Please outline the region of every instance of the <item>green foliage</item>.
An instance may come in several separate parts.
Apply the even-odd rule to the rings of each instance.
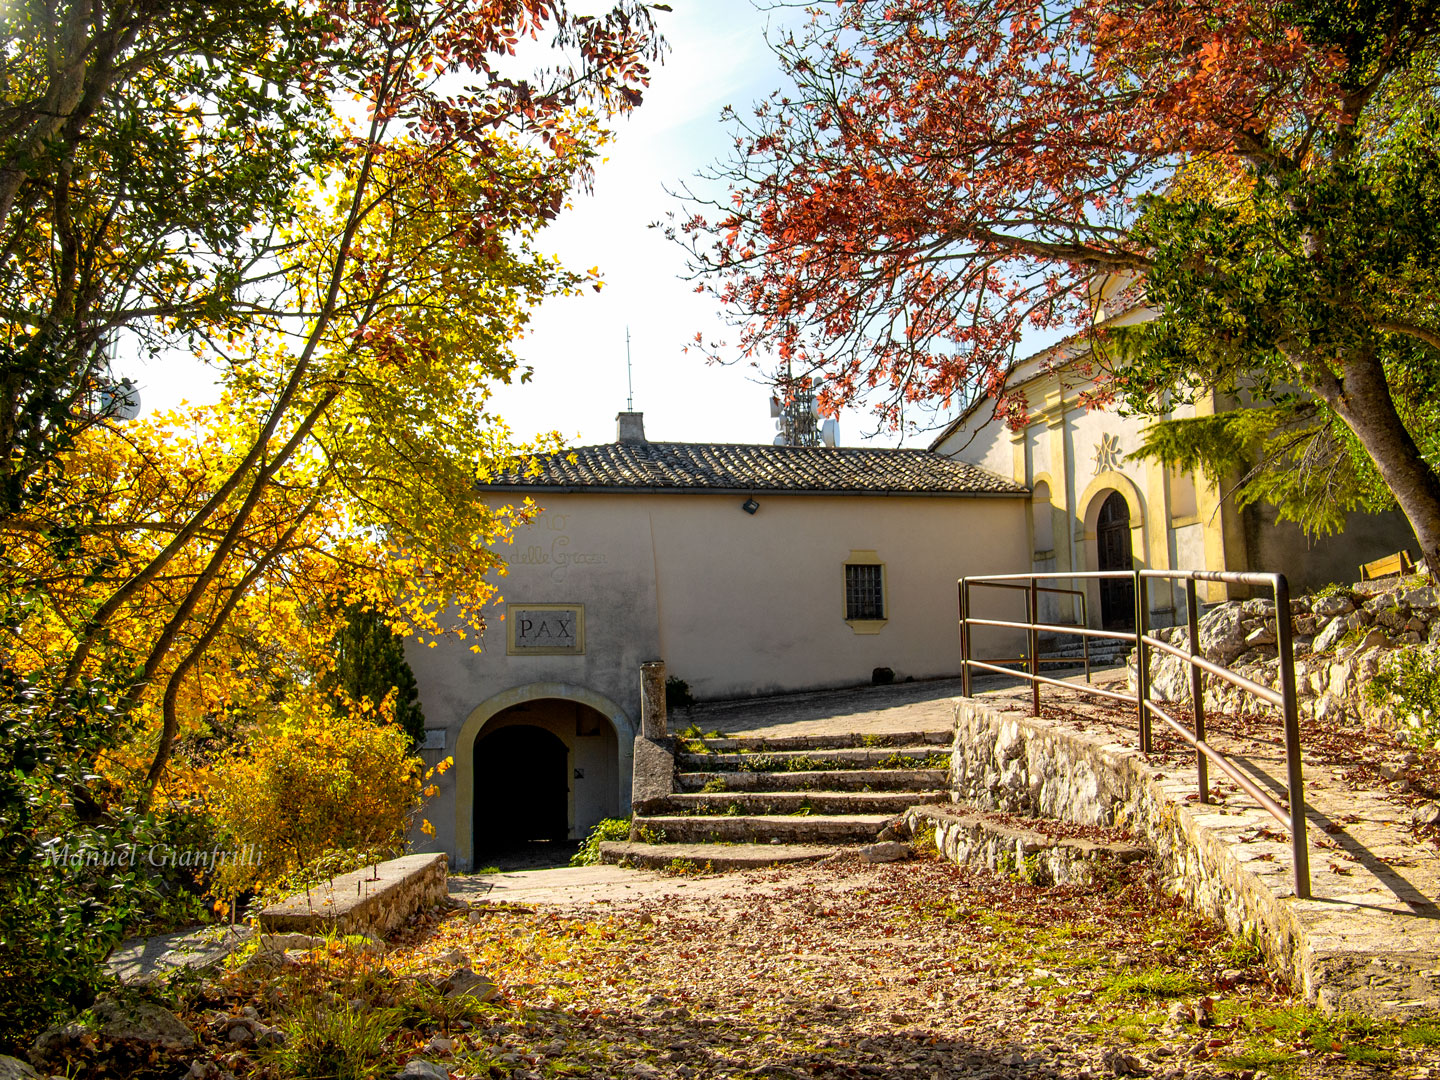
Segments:
[[[570,865],[575,866],[599,865],[600,860],[600,844],[605,841],[625,841],[629,839],[631,824],[630,817],[621,818],[609,818],[601,820],[591,831],[570,861]]]
[[[1154,999],[1177,998],[1201,993],[1206,987],[1200,981],[1188,972],[1159,968],[1153,968],[1140,971],[1111,975],[1105,979],[1103,985],[1106,996],[1119,999],[1150,998]]]
[[[306,7],[277,0],[233,0],[224,4],[91,5],[74,0],[15,0],[0,6],[7,121],[0,139],[0,244],[7,253],[7,272],[0,293],[6,331],[0,353],[0,515],[16,512],[63,479],[53,459],[76,433],[97,421],[91,404],[106,381],[107,334],[126,326],[150,352],[198,333],[202,324],[227,335],[242,321],[255,268],[280,240],[265,227],[309,174],[341,146],[325,101],[328,81],[311,66],[332,47]]]
[[[396,1010],[398,1023],[408,1026],[438,1025],[443,1035],[460,1032],[462,1021],[469,1025],[482,1019],[487,1011],[487,1006],[474,996],[464,994],[450,998],[444,990],[424,980],[407,981],[399,985],[401,992],[397,994]]]
[[[266,1056],[282,1075],[299,1080],[368,1080],[391,1068],[385,1040],[398,1027],[399,1017],[392,1009],[353,1008],[347,1004],[312,998],[302,1003],[283,1026],[286,1036],[284,1043],[270,1050]]]
[[[116,743],[110,690],[101,682],[83,682],[69,691],[16,675],[0,654],[0,1017],[0,1052],[22,1051],[36,1034],[56,1018],[87,1004],[105,979],[102,963],[129,930],[166,901],[160,889],[174,883],[169,875],[149,865],[149,851],[167,841],[167,822],[155,815],[101,805],[105,795],[93,789],[92,761]]]
[[[346,700],[353,702],[367,701],[377,707],[393,693],[393,721],[410,737],[412,749],[424,741],[424,718],[414,674],[404,656],[403,640],[375,608],[353,603],[346,609],[346,621],[333,643],[334,667],[321,681],[325,689],[340,688],[344,695],[337,700],[336,709],[346,709]]]
[[[1353,433],[1321,403],[1287,401],[1225,411],[1214,415],[1163,421],[1146,428],[1141,444],[1128,456],[1155,461],[1177,470],[1201,472],[1235,498],[1236,505],[1269,504],[1277,520],[1295,522],[1310,536],[1334,534],[1342,529],[1348,512],[1378,513],[1396,508],[1394,498]]]
[[[915,831],[911,839],[911,848],[918,855],[924,857],[939,857],[939,851],[936,838],[936,825],[932,822],[927,822]]]
[[[892,754],[885,757],[877,764],[880,769],[948,769],[951,764],[951,758],[948,753],[938,752],[931,752],[922,757],[916,757],[912,755]]]
[[[708,780],[700,789],[700,793],[718,793],[727,791],[728,789],[726,782],[722,777],[716,776]]]
[[[687,681],[673,676],[667,676],[665,683],[665,698],[667,709],[671,709],[688,706],[694,703],[694,698]]]
[[[1153,322],[1102,332],[1101,345],[1125,402],[1132,409],[1156,417],[1208,393],[1258,407],[1220,416],[1164,421],[1149,431],[1141,454],[1183,468],[1202,466],[1213,479],[1239,477],[1243,502],[1271,502],[1279,516],[1317,534],[1336,531],[1348,510],[1375,512],[1396,504],[1375,463],[1352,429],[1357,422],[1374,430],[1392,423],[1376,411],[1340,418],[1341,389],[1366,364],[1376,364],[1401,425],[1433,472],[1440,458],[1440,350],[1419,336],[1436,333],[1433,298],[1440,287],[1440,125],[1434,113],[1433,90],[1411,86],[1397,73],[1384,86],[1354,145],[1327,146],[1304,171],[1277,174],[1227,172],[1198,161],[1183,167],[1168,192],[1145,199],[1135,238],[1155,253],[1146,278],[1146,297],[1162,314]],[[1304,256],[1323,235],[1325,258]],[[1350,42],[1376,39],[1359,33]]]
[[[1365,685],[1365,699],[1373,705],[1392,707],[1406,737],[1420,746],[1440,748],[1440,657],[1433,649],[1414,647],[1398,651],[1388,658],[1375,677]]]
[[[633,829],[637,841],[646,844],[661,844],[666,841],[667,835],[663,827],[642,823]]]

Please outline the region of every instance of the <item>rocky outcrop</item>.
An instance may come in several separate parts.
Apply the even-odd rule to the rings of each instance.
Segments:
[[[1293,631],[1297,694],[1301,711],[1324,719],[1347,719],[1393,726],[1391,710],[1365,702],[1362,689],[1392,653],[1399,649],[1440,645],[1440,591],[1418,576],[1291,599],[1290,614]],[[1274,603],[1267,598],[1223,603],[1205,612],[1199,623],[1199,641],[1203,656],[1265,686],[1278,689],[1280,683]],[[1190,666],[1184,660],[1152,649],[1150,669],[1152,699],[1188,704],[1191,696]],[[1269,707],[1252,695],[1213,676],[1203,676],[1206,709],[1230,713],[1255,713]],[[1188,627],[1176,626],[1152,631],[1152,636],[1181,649],[1190,649]],[[1130,686],[1134,689],[1135,654],[1130,655]]]
[[[193,1052],[199,1044],[193,1031],[172,1012],[153,1002],[128,992],[117,995],[103,994],[85,1014],[62,1025],[50,1028],[37,1038],[29,1053],[32,1063],[43,1070],[58,1071],[68,1068],[67,1061],[77,1055],[85,1056],[99,1048],[117,1063],[128,1063]],[[115,1075],[127,1075],[125,1068],[119,1067]]]

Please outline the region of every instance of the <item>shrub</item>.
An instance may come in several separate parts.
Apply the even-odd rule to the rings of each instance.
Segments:
[[[308,698],[282,706],[278,714],[260,726],[252,740],[221,757],[211,770],[209,800],[215,819],[247,857],[221,865],[211,890],[221,897],[273,883],[331,850],[402,851],[408,830],[435,789],[426,785],[431,775],[449,765],[449,759],[427,773],[421,760],[409,754],[409,736],[378,710],[361,703],[335,714],[326,700]]]
[[[304,1003],[284,1026],[286,1040],[267,1055],[282,1075],[300,1080],[367,1080],[389,1070],[385,1040],[397,1026],[398,1018],[392,1010],[360,1009],[312,1000]]]
[[[143,860],[149,845],[163,839],[159,818],[114,805],[94,781],[93,761],[117,742],[115,719],[105,683],[85,681],[66,689],[46,671],[22,677],[0,657],[0,1018],[0,1053],[22,1052],[40,1030],[67,1014],[88,1005],[105,977],[103,962],[128,929],[160,901],[154,872]],[[0,624],[9,628],[15,605],[12,599],[0,614]]]
[[[665,683],[665,697],[667,709],[672,709],[692,705],[695,700],[691,692],[688,682],[673,676],[668,676]]]
[[[1399,651],[1389,658],[1374,678],[1364,687],[1367,702],[1379,706],[1391,706],[1403,733],[1413,742],[1424,747],[1440,748],[1440,656],[1434,650],[1416,647]]]
[[[605,841],[628,841],[630,830],[630,818],[604,818],[594,827],[570,862],[574,866],[598,865],[600,861],[600,842]]]

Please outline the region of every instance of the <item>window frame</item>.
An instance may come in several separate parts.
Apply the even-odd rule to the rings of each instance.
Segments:
[[[890,603],[888,592],[888,576],[886,564],[874,550],[851,550],[842,565],[841,580],[841,598],[843,619],[855,634],[879,634],[889,621]],[[848,569],[852,566],[877,567],[879,574],[879,596],[881,617],[877,618],[856,618],[851,616],[850,599],[850,574]]]

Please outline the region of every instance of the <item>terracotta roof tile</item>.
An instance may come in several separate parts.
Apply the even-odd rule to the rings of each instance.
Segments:
[[[526,470],[497,475],[481,486],[492,489],[558,489],[580,491],[711,491],[715,492],[916,495],[1022,494],[1026,488],[974,465],[924,450],[842,447],[838,448],[696,443],[604,443],[536,457]]]

